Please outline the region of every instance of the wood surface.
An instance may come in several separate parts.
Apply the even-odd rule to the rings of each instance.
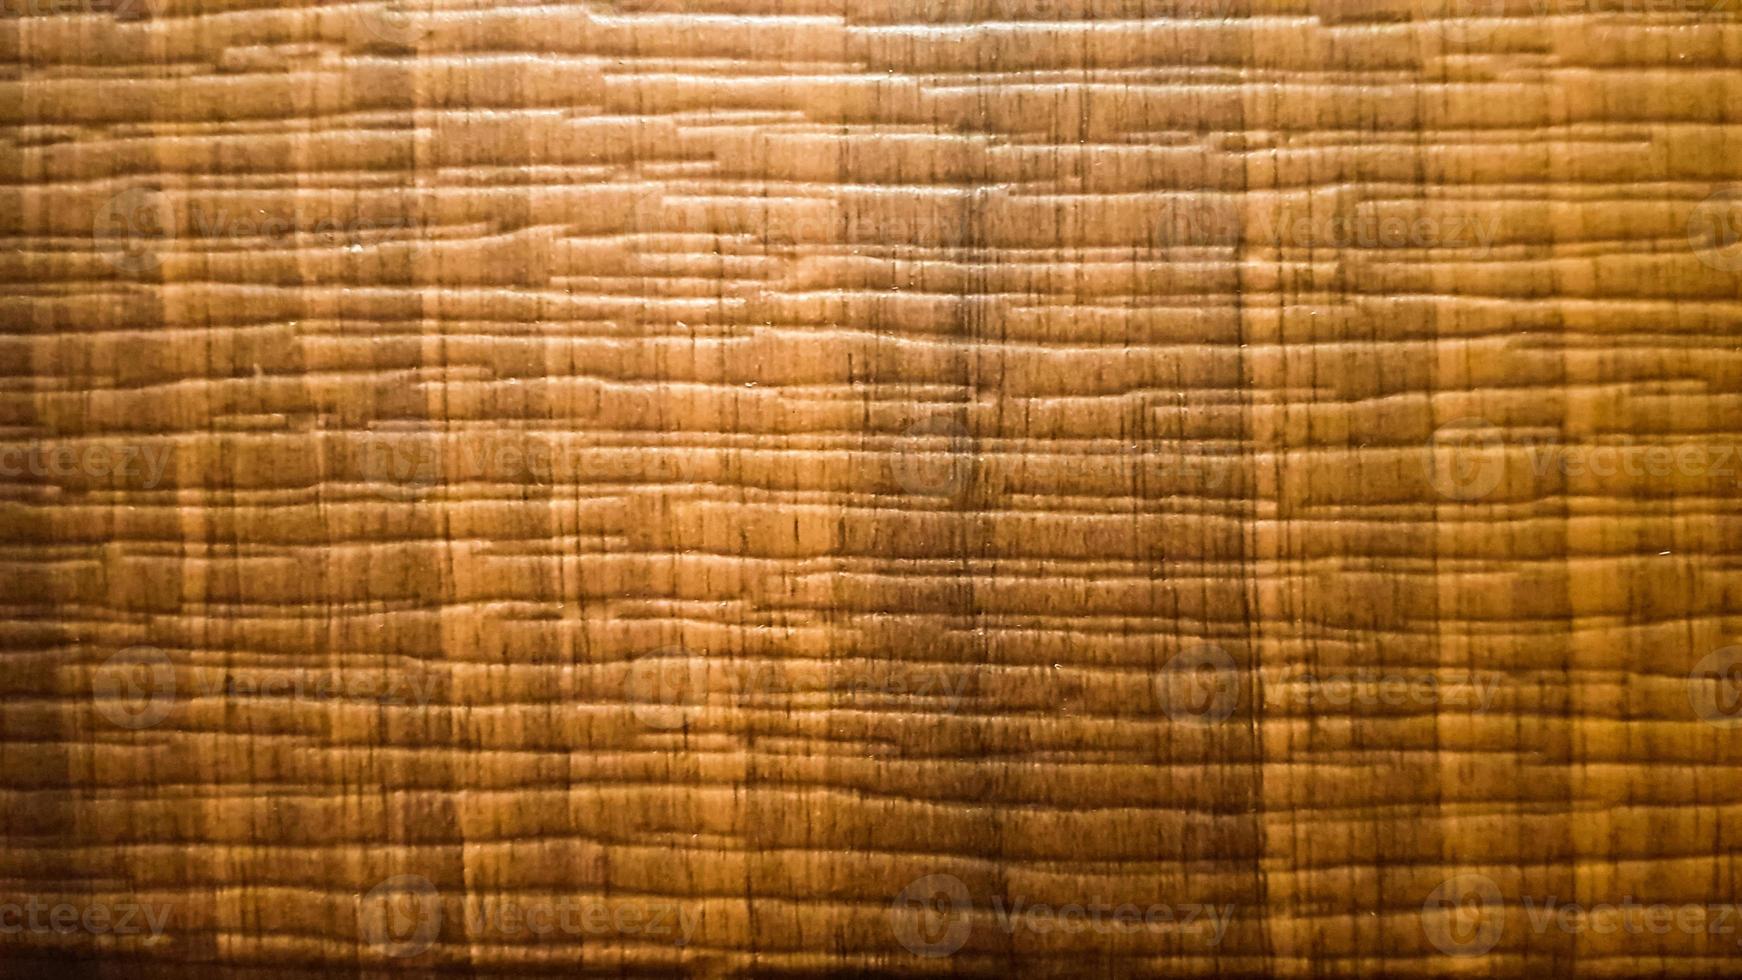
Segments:
[[[0,977],[1716,976],[1742,968],[1735,850],[1742,837],[1742,507],[1742,6],[1735,0],[633,0],[586,3],[0,0]]]

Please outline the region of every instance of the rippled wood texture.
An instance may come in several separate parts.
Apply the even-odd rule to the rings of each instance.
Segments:
[[[1738,741],[1742,230],[1742,29],[1732,0],[978,0],[269,4],[254,0],[0,0],[0,972],[7,976],[1412,976],[1708,975],[1737,968]]]

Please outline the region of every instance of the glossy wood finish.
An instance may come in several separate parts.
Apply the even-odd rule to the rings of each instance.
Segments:
[[[1077,0],[267,4],[253,0],[0,0],[0,863],[0,972],[7,976],[1564,976],[1708,975],[1734,968],[1742,932],[1731,851],[1742,836],[1738,679],[1742,280],[1742,32],[1733,1]]]

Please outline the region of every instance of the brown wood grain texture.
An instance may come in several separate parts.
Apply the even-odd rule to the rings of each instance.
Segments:
[[[679,0],[281,4],[251,0],[0,0],[0,977],[1714,976],[1742,969],[1736,847],[1742,839],[1742,451],[1742,6],[1735,0]]]

